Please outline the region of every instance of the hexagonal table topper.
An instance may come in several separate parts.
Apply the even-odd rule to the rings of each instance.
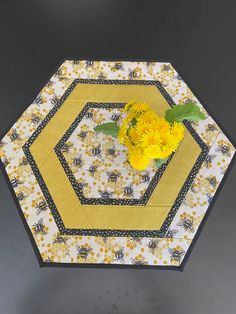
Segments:
[[[111,265],[143,265],[169,268],[182,269],[200,226],[235,153],[235,148],[217,124],[205,109],[170,63],[155,62],[75,61],[65,60],[33,102],[17,121],[0,142],[0,157],[15,193],[20,212],[31,237],[41,265]],[[122,108],[131,99],[148,103],[161,117],[166,110],[176,104],[182,104],[190,100],[196,103],[208,118],[197,123],[184,122],[186,132],[176,152],[158,170],[152,165],[145,171],[134,170],[127,161],[127,149],[114,138],[94,131],[94,127],[104,122],[118,121],[124,115]]]

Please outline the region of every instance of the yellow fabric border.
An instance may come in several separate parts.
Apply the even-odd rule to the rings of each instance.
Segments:
[[[57,208],[66,228],[87,229],[112,229],[135,230],[159,230],[184,182],[192,168],[201,150],[199,146],[187,131],[186,134],[178,149],[146,206],[111,206],[81,205],[78,198],[69,181],[54,151],[55,146],[72,123],[81,110],[87,102],[126,102],[132,99],[148,103],[159,115],[163,115],[165,111],[169,108],[169,105],[155,86],[149,85],[122,85],[88,84],[78,84],[63,104],[42,131],[31,146],[30,150]]]

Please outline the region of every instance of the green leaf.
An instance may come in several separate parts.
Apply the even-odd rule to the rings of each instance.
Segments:
[[[166,159],[155,159],[157,170],[159,168],[166,162],[168,158],[164,158]]]
[[[174,106],[173,108],[166,111],[165,118],[167,121],[171,123],[176,122],[181,122],[186,119],[186,120],[195,122],[196,121],[202,120],[206,118],[205,116],[200,110],[199,106],[192,102],[188,102],[187,104],[179,105]]]
[[[118,137],[119,128],[115,122],[109,122],[107,123],[106,123],[99,125],[94,128],[94,131],[98,133],[100,132],[107,135],[110,135],[116,138]]]

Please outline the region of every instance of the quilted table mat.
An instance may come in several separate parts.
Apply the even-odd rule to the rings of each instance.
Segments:
[[[220,126],[193,94],[180,75],[169,62],[149,62],[65,60],[31,104],[2,139],[0,143],[0,157],[20,212],[31,239],[41,266],[111,266],[150,267],[172,269],[182,269],[216,195],[217,190],[229,167],[235,152],[235,148]],[[160,117],[173,106],[191,101],[198,105],[207,118],[196,123],[184,122],[184,137],[175,153],[158,170],[153,163],[144,171],[133,170],[127,159],[127,148],[111,136],[95,132],[94,128],[104,122],[117,122],[124,118],[123,106],[132,99],[139,102],[146,102]]]

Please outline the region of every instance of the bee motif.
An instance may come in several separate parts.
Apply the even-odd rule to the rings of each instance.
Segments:
[[[147,69],[148,68],[152,66],[155,65],[155,62],[146,62]]]
[[[210,155],[208,155],[205,160],[206,161],[204,161],[207,168],[209,168],[212,164],[212,162],[216,156],[217,155],[212,154]]]
[[[70,149],[73,145],[72,144],[64,143],[61,149],[61,150],[63,153],[67,153],[71,150]]]
[[[147,245],[150,250],[152,254],[154,254],[158,248],[158,245],[159,241],[155,239],[151,239],[148,244],[149,245]]]
[[[182,78],[178,73],[175,77],[177,80],[182,81],[183,79]]]
[[[41,122],[41,118],[38,116],[34,114],[32,114],[31,117],[31,122],[36,125],[37,125]]]
[[[42,103],[44,102],[42,97],[40,95],[38,96],[37,96],[34,102],[38,105],[44,104]]]
[[[58,76],[62,76],[63,73],[61,69],[58,69],[55,74]]]
[[[78,183],[78,188],[83,191],[86,186],[87,188],[88,184],[87,183],[79,182]]]
[[[98,78],[101,80],[105,80],[106,79],[106,75],[102,72],[100,72]]]
[[[109,118],[114,122],[118,122],[121,116],[121,114],[113,113],[111,117]]]
[[[209,193],[206,193],[208,204],[210,204],[213,198]]]
[[[216,150],[217,151],[221,153],[223,155],[229,157],[231,156],[230,151],[230,146],[228,145],[221,144],[221,146],[220,144]]]
[[[93,249],[91,248],[82,246],[76,245],[76,248],[78,252],[77,256],[85,260],[87,259],[91,251],[92,253]]]
[[[216,128],[215,124],[210,124],[210,122],[207,126],[206,132],[207,131],[208,132],[212,132],[217,130],[217,126]]]
[[[183,102],[186,104],[190,102],[195,103],[196,105],[196,101],[190,98],[188,98]]]
[[[102,191],[103,190],[100,190],[98,191],[101,197],[101,198],[106,199],[110,199],[113,194],[113,192],[110,192],[106,190]]]
[[[73,64],[77,65],[81,62],[79,60],[73,60]]]
[[[84,163],[81,157],[82,156],[78,156],[74,158],[73,157],[72,164],[73,162],[73,166],[78,167],[82,167]]]
[[[147,265],[148,264],[147,261],[146,262],[143,256],[141,259],[135,259],[131,258],[131,261],[133,265],[139,265],[139,266],[143,265]]]
[[[216,188],[216,187],[218,183],[218,182],[215,176],[211,176],[213,177],[208,177],[207,180],[212,187],[215,188]]]
[[[189,231],[193,233],[194,231],[193,223],[194,223],[193,219],[191,219],[187,217],[183,217],[177,225],[183,227],[185,231]]]
[[[114,252],[115,257],[115,261],[119,261],[124,262],[124,248],[123,247],[118,250]]]
[[[108,238],[109,237],[106,236],[102,237],[103,242],[106,243],[107,243],[108,239]]]
[[[102,158],[101,154],[102,150],[101,152],[101,146],[99,143],[99,145],[91,149],[92,156],[95,157],[99,157],[101,159]]]
[[[107,155],[114,156],[116,151],[114,146],[109,148],[108,148],[107,152],[109,154]]]
[[[15,177],[10,181],[13,188],[16,188],[20,185],[24,183]]]
[[[55,96],[55,98],[54,96],[51,100],[51,104],[53,105],[56,105],[58,103],[59,99],[59,98]]]
[[[97,170],[97,166],[91,165],[90,166],[88,170],[91,175],[94,176],[94,175]]]
[[[187,205],[188,203],[187,199],[185,198],[187,197],[184,197],[183,202],[184,205]],[[194,191],[191,192],[196,193]],[[192,187],[191,188],[192,190]]]
[[[171,261],[177,262],[180,263],[182,259],[182,258],[185,253],[182,249],[178,248],[168,248],[169,254],[170,252],[170,257]]]
[[[115,62],[113,68],[115,70],[122,70],[123,72],[124,68],[123,63],[121,62]]]
[[[7,157],[3,157],[2,161],[4,166],[7,167],[9,164],[10,163],[8,158]]]
[[[17,141],[21,139],[20,136],[14,128],[9,135],[10,139],[12,142]]]
[[[86,66],[87,68],[92,67],[94,66],[94,62],[92,61],[86,61]]]
[[[59,234],[57,234],[56,238],[53,242],[55,245],[55,243],[62,244],[66,244],[66,243],[68,239],[67,237],[64,237]]]
[[[139,244],[143,243],[142,242],[142,238],[135,236],[136,237],[131,237],[130,240],[131,241],[135,242]]]
[[[46,85],[48,87],[49,87],[53,86],[54,82],[53,84],[53,80],[52,82],[51,80],[47,82]]]
[[[46,261],[45,259],[45,263],[52,263],[53,261],[50,257],[47,257]]]
[[[173,228],[173,230],[169,229],[166,234],[165,237],[168,238],[173,238],[178,232],[178,230],[174,230]]]
[[[140,178],[142,178],[142,182],[144,183],[148,183],[150,181],[150,177],[149,172],[147,172],[141,175],[143,176]]]
[[[129,74],[128,75],[129,79],[134,79],[138,78],[138,73],[136,69],[131,70],[133,69],[129,69]]]
[[[107,171],[106,173],[108,178],[108,182],[111,182],[116,183],[120,175],[120,173],[113,172],[109,172]]]
[[[171,68],[171,66],[166,64],[165,63],[162,67],[162,71],[169,71]]]
[[[85,114],[85,118],[89,120],[93,120],[93,112],[91,111],[89,111]]]
[[[132,185],[130,185],[125,187],[124,186],[123,192],[124,196],[129,197],[133,197],[134,195],[134,191]]]
[[[225,175],[226,171],[226,169],[222,169],[221,172],[221,174]]]
[[[194,193],[196,193],[196,189],[195,184],[192,184],[190,188],[190,190]],[[186,203],[185,202],[185,204],[186,204]]]
[[[79,136],[82,141],[86,138],[88,132],[84,131],[82,131],[78,134],[78,138]]]
[[[40,218],[37,223],[34,224],[33,227],[34,234],[39,234],[46,235],[45,225],[43,223],[43,218]]]
[[[19,192],[16,196],[18,200],[18,201],[22,201],[27,197],[23,192]]]
[[[61,76],[58,76],[58,80],[61,82],[66,81],[68,79],[64,77],[63,74],[63,72]]]
[[[47,211],[48,207],[48,206],[45,200],[43,200],[38,203],[35,202],[36,208],[37,209],[36,214],[38,215],[42,213],[43,212]]]
[[[26,157],[23,157],[19,164],[20,166],[24,166],[28,165],[28,161]]]

